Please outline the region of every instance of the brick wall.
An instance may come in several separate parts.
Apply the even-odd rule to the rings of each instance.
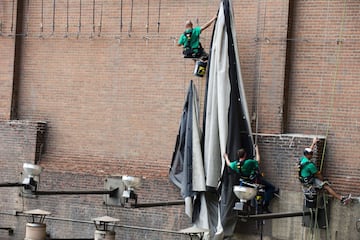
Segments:
[[[29,3],[23,0],[23,32],[28,35],[20,37],[21,51],[17,59],[16,115],[20,120],[47,121],[46,144],[39,164],[45,169],[41,184],[43,189],[51,189],[58,185],[62,187],[102,188],[104,178],[113,175],[132,175],[146,178],[145,184],[138,194],[146,201],[158,201],[166,197],[171,200],[179,198],[179,191],[168,181],[168,172],[184,100],[190,79],[194,79],[202,104],[204,99],[205,79],[192,76],[194,61],[182,59],[181,50],[175,43],[182,31],[185,20],[192,19],[195,24],[202,25],[218,11],[218,1],[160,1],[150,1],[133,1],[129,0],[119,1],[80,1],[57,0],[54,10],[53,1],[34,0]],[[292,147],[293,136],[279,135],[289,133],[327,136],[325,174],[329,177],[337,191],[359,193],[359,163],[356,159],[359,152],[355,146],[359,142],[358,111],[359,92],[357,53],[359,47],[356,15],[359,10],[357,1],[315,1],[260,0],[256,1],[233,1],[241,67],[250,115],[256,118],[252,121],[264,160],[264,170],[266,175],[289,194],[298,194],[297,184],[288,170],[299,150],[311,142],[311,137],[297,138]],[[52,236],[61,237],[62,233],[92,235],[93,229],[91,225],[65,221],[74,218],[86,221],[99,215],[108,215],[123,219],[119,224],[147,227],[177,230],[190,224],[181,207],[139,210],[103,207],[101,197],[65,197],[57,202],[55,197],[41,197],[35,202],[24,199],[26,208],[40,208],[54,212],[54,219],[48,222]],[[8,36],[11,32],[12,0],[0,1],[0,13],[3,34],[0,38],[1,62],[7,68],[0,69],[1,91],[1,119],[10,120],[11,105],[15,38]],[[15,137],[2,136],[8,145],[1,145],[1,155],[7,154],[20,163],[24,157],[16,154],[34,154],[38,149],[33,145],[14,154],[12,143],[25,142]],[[117,229],[129,239],[140,232],[143,238],[159,235],[157,231],[137,230],[126,227]],[[208,49],[212,32],[211,27],[202,34],[202,44]],[[13,221],[21,221],[22,217],[6,216]],[[7,161],[1,160],[4,168],[12,166]],[[341,215],[334,215],[331,220],[339,220]],[[352,206],[348,211],[357,216]],[[6,211],[13,208],[1,205]],[[164,232],[162,238],[170,238]],[[335,226],[336,231],[343,232]]]
[[[0,121],[0,146],[1,152],[0,156],[1,168],[0,183],[21,183],[24,177],[23,172],[23,163],[30,163],[35,164],[37,138],[39,129],[43,129],[45,123],[41,122],[29,121],[14,120],[12,121]],[[24,207],[28,204],[24,204],[25,199],[21,197],[20,188],[14,187],[9,187],[5,188],[1,187],[0,190],[1,199],[0,208],[1,215],[0,222],[0,227],[11,227],[15,229],[15,235],[19,238],[24,236],[25,228],[25,219],[14,219],[14,212],[17,210],[24,210]],[[2,231],[0,236],[5,235],[5,231]]]
[[[16,10],[17,4],[15,1],[0,1],[0,35],[1,39],[0,50],[1,54],[0,63],[0,86],[1,90],[0,95],[0,120],[10,120],[13,89],[13,82],[15,55],[15,43],[16,21],[17,14]]]

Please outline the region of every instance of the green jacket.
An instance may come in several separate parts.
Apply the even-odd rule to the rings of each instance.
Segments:
[[[200,39],[199,41],[201,31],[201,27],[199,26],[198,26],[191,29],[189,29],[184,32],[180,37],[178,43],[184,46],[184,48],[188,48],[186,47],[193,49],[193,53],[197,53],[199,48],[200,48]],[[191,30],[191,36],[189,40],[186,35],[187,34],[188,34]]]
[[[257,161],[253,159],[245,159],[241,165],[239,160],[231,162],[229,166],[230,168],[238,173],[240,173],[242,177],[248,177],[256,175],[258,173],[259,169],[258,161]]]
[[[313,163],[308,159],[304,156],[302,156],[300,160],[300,164],[305,166],[302,167],[300,174],[301,177],[306,178],[315,175],[318,171],[318,170],[315,164]],[[307,162],[311,162],[313,164],[308,164],[304,165]]]

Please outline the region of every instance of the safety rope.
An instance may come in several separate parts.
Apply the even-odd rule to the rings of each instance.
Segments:
[[[343,12],[341,22],[339,37],[337,44],[336,53],[336,64],[334,76],[333,81],[331,97],[330,108],[330,112],[328,118],[327,128],[324,143],[320,167],[320,172],[322,172],[324,159],[325,155],[325,151],[327,143],[327,139],[329,134],[330,126],[332,118],[334,108],[335,88],[337,80],[337,76],[340,62],[340,55],[342,44],[342,38],[344,27],[346,13],[347,5],[347,0],[344,0]]]
[[[160,30],[160,19],[161,13],[160,15],[161,11],[161,0],[159,0],[158,9],[158,14],[157,29],[158,34]]]
[[[80,36],[81,30],[82,25],[81,27],[82,21],[81,23],[82,19],[82,0],[80,0],[79,3],[79,16],[78,25],[78,29],[77,38],[81,37]]]
[[[342,45],[341,41],[343,32],[346,13],[347,5],[347,0],[345,0],[344,5],[339,36],[339,41],[337,42],[336,57],[336,65],[335,72],[333,80],[332,91],[330,105],[330,109],[327,126],[326,133],[324,141],[324,145],[322,151],[321,161],[319,170],[322,172],[324,163],[326,144],[327,146],[327,141],[330,129],[330,126],[334,107],[335,89],[337,78],[338,71],[340,60],[340,53]],[[326,239],[331,239],[329,228],[329,222],[327,212],[327,205],[328,203],[326,198],[326,194],[322,191],[323,205],[325,214],[326,232]],[[318,228],[319,228],[318,221],[318,216],[319,206],[316,206],[315,213],[315,218],[314,220],[315,228],[313,232],[312,239],[314,236],[315,231],[315,238],[318,239],[320,238]],[[320,89],[323,85],[323,75],[321,78],[321,82]],[[318,134],[318,130],[319,120],[316,129],[316,135]],[[327,18],[329,18],[329,0],[328,3],[328,14]],[[325,45],[324,43],[323,52],[324,52]],[[319,96],[319,104],[320,102],[320,94]],[[322,67],[323,70],[324,63]],[[327,36],[326,34],[325,40]],[[327,29],[326,32],[327,35]],[[321,90],[320,93],[321,95]]]
[[[102,36],[101,35],[102,29],[103,13],[103,0],[101,1],[100,16],[99,26],[98,37]]]
[[[131,0],[131,7],[130,20],[128,34],[129,38],[131,36],[132,28],[133,14],[133,10],[134,0]]]
[[[40,37],[44,36],[43,35],[43,31],[44,15],[44,0],[42,0],[41,3],[41,16],[40,31]]]
[[[95,21],[96,4],[96,0],[93,0],[92,16],[92,33],[91,37],[93,37],[95,34],[96,29],[94,28],[96,28]]]
[[[149,28],[150,14],[150,0],[148,0],[147,5],[147,19],[146,28],[146,32],[149,33]]]
[[[323,201],[325,214],[326,231],[326,239],[331,239],[330,233],[329,230],[329,223],[327,210],[328,200],[327,194],[323,193],[323,197],[324,203]]]
[[[120,33],[122,33],[123,27],[123,0],[120,0]]]
[[[341,25],[339,36],[339,41],[337,42],[336,57],[336,66],[333,81],[331,98],[330,107],[330,112],[328,117],[328,121],[326,133],[324,141],[324,145],[322,151],[321,162],[319,171],[322,172],[324,162],[326,145],[327,145],[327,141],[329,133],[331,121],[333,113],[334,105],[335,88],[336,84],[338,71],[340,62],[340,54],[342,45],[342,41],[341,43],[343,33],[345,20],[347,5],[347,0],[345,0],[344,3]],[[329,226],[327,212],[325,193],[323,193],[324,209],[325,213],[326,227],[326,239],[330,239],[331,238],[329,230]],[[316,216],[315,220],[318,225],[318,223],[317,218]],[[318,212],[318,207],[317,205],[316,212]]]
[[[267,14],[267,1],[265,0],[264,3],[264,12],[263,23],[262,21],[263,28],[261,34],[261,38],[257,37],[259,36],[259,30],[260,26],[259,22],[260,16],[260,11],[261,7],[260,6],[262,1],[258,1],[258,7],[257,18],[256,23],[257,21],[256,42],[256,60],[257,64],[256,73],[257,84],[256,89],[256,97],[257,98],[252,101],[256,102],[255,107],[255,132],[258,133],[259,125],[259,99],[260,97],[261,79],[262,55],[262,46],[263,45],[259,44],[264,38]],[[258,136],[256,133],[255,138],[255,144],[257,144],[258,140]],[[259,48],[259,53],[258,51]]]
[[[69,33],[69,0],[67,0],[66,7],[66,21],[65,32],[66,32],[64,37],[67,38]]]
[[[325,44],[323,44],[322,51],[323,60],[321,66],[321,79],[320,84],[318,101],[319,111],[320,111],[321,104],[320,104],[322,96],[322,92],[324,75],[324,70],[325,56],[324,58],[325,49],[327,45]],[[324,36],[324,39],[327,39],[328,33],[329,22],[330,10],[329,12],[330,4],[330,0],[328,0],[327,3],[327,12],[326,23],[327,23]],[[320,120],[320,118],[318,118],[316,126],[316,136],[318,135],[318,131]]]
[[[29,21],[30,17],[29,14],[30,4],[30,0],[27,0],[26,9],[25,13],[26,15],[25,20],[26,18],[25,22],[26,20],[26,28],[24,36],[26,36],[27,38],[29,31]]]
[[[10,29],[11,33],[10,35],[13,35],[14,33],[13,34],[14,30],[14,19],[15,5],[15,0],[12,1],[12,6],[11,21],[11,25]]]

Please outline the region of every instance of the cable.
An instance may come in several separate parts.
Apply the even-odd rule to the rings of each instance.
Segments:
[[[103,0],[101,2],[101,6],[100,17],[99,28],[98,37],[100,37],[102,32],[102,26],[103,12]]]
[[[79,38],[81,31],[81,24],[82,10],[82,0],[80,0],[79,3],[80,7],[79,5],[79,16],[78,29],[77,38]]]
[[[93,5],[92,12],[93,13],[92,16],[92,32],[91,36],[92,38],[95,34],[95,11],[96,5],[95,7],[96,3],[96,0],[93,0],[93,4],[91,5]]]
[[[11,21],[11,26],[10,31],[11,31],[10,35],[12,36],[14,31],[14,18],[15,4],[15,0],[12,1],[12,6]]]
[[[339,60],[339,56],[341,51],[342,43],[341,41],[338,41],[336,52],[336,64],[334,76],[331,96],[330,107],[330,112],[328,117],[328,121],[326,133],[324,143],[321,162],[320,167],[320,172],[322,172],[323,164],[325,155],[325,151],[327,143],[327,139],[329,134],[330,124],[332,118],[334,106],[335,87],[336,85],[337,77],[339,66],[340,61]],[[341,22],[341,26],[339,36],[339,40],[343,39],[342,38],[346,13],[347,5],[347,0],[344,1],[343,12]]]
[[[39,37],[42,38],[43,36],[43,29],[44,13],[44,0],[42,0],[41,3],[41,18],[40,29],[40,33]]]
[[[160,18],[161,4],[161,0],[159,0],[158,11],[158,15],[157,30],[158,34],[160,30]]]
[[[67,38],[69,33],[69,0],[67,0],[66,7],[66,23],[65,32],[66,32],[64,37]]]
[[[325,46],[327,45],[323,44],[322,52],[323,56],[323,59],[321,67],[321,76],[320,87],[319,92],[320,92],[318,100],[319,111],[320,109],[320,105],[321,95],[323,84],[324,68],[325,56],[324,58]],[[330,0],[328,0],[327,13],[326,23],[327,23],[325,31],[325,35],[324,39],[326,39],[327,38],[329,22],[329,18],[330,14],[329,15]],[[318,129],[320,120],[319,117],[316,126],[316,135],[318,135]]]
[[[55,22],[56,8],[56,0],[53,0],[53,9],[52,24],[52,32],[50,36],[52,36],[54,34],[55,30]]]
[[[256,41],[256,62],[257,62],[256,66],[260,66],[256,69],[256,77],[257,81],[256,92],[256,100],[254,100],[256,108],[255,115],[256,113],[255,124],[255,132],[258,133],[259,125],[259,103],[261,84],[261,76],[262,56],[262,48],[261,44],[259,49],[258,43],[260,42]],[[267,1],[265,0],[264,3],[264,14],[263,21],[262,38],[264,38],[265,29],[266,23],[265,25],[267,14]],[[260,28],[259,24],[260,12],[260,7],[261,1],[259,0],[258,3],[257,24],[257,30],[256,34],[258,39],[259,28]],[[256,133],[255,138],[255,144],[257,144],[258,140],[258,136]]]
[[[149,33],[149,25],[150,11],[150,0],[148,0],[147,7],[147,21],[146,28],[146,32]]]
[[[132,28],[133,13],[133,5],[134,1],[132,0],[131,1],[131,7],[130,20],[129,27],[128,36],[130,37],[131,36]]]
[[[123,27],[123,0],[120,0],[120,33],[122,33]]]

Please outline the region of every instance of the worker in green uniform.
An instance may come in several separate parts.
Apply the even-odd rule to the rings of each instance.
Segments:
[[[191,20],[186,21],[185,26],[185,31],[180,37],[178,41],[178,46],[183,46],[183,51],[184,57],[189,58],[207,58],[207,53],[206,53],[201,45],[200,40],[200,35],[202,31],[206,29],[216,20],[217,16],[214,16],[212,19],[202,26],[199,26],[193,27],[193,24]]]
[[[312,187],[316,190],[324,189],[331,195],[337,199],[341,201],[342,204],[347,205],[351,200],[351,194],[346,194],[348,195],[343,196],[335,192],[330,186],[329,181],[324,181],[324,177],[318,169],[316,165],[311,160],[313,156],[313,150],[318,140],[317,138],[314,138],[312,143],[310,147],[305,148],[303,154],[304,154],[300,159],[299,174],[299,178],[304,187],[308,188]]]
[[[257,183],[263,185],[265,189],[264,202],[263,209],[264,213],[270,213],[269,207],[270,201],[274,198],[274,194],[280,191],[272,184],[264,178],[260,172],[259,164],[260,162],[260,156],[259,151],[256,145],[256,155],[255,159],[248,159],[246,151],[242,148],[237,151],[237,155],[238,159],[234,161],[230,161],[227,153],[224,153],[224,158],[227,166],[231,169],[240,174],[242,180],[251,183]]]

